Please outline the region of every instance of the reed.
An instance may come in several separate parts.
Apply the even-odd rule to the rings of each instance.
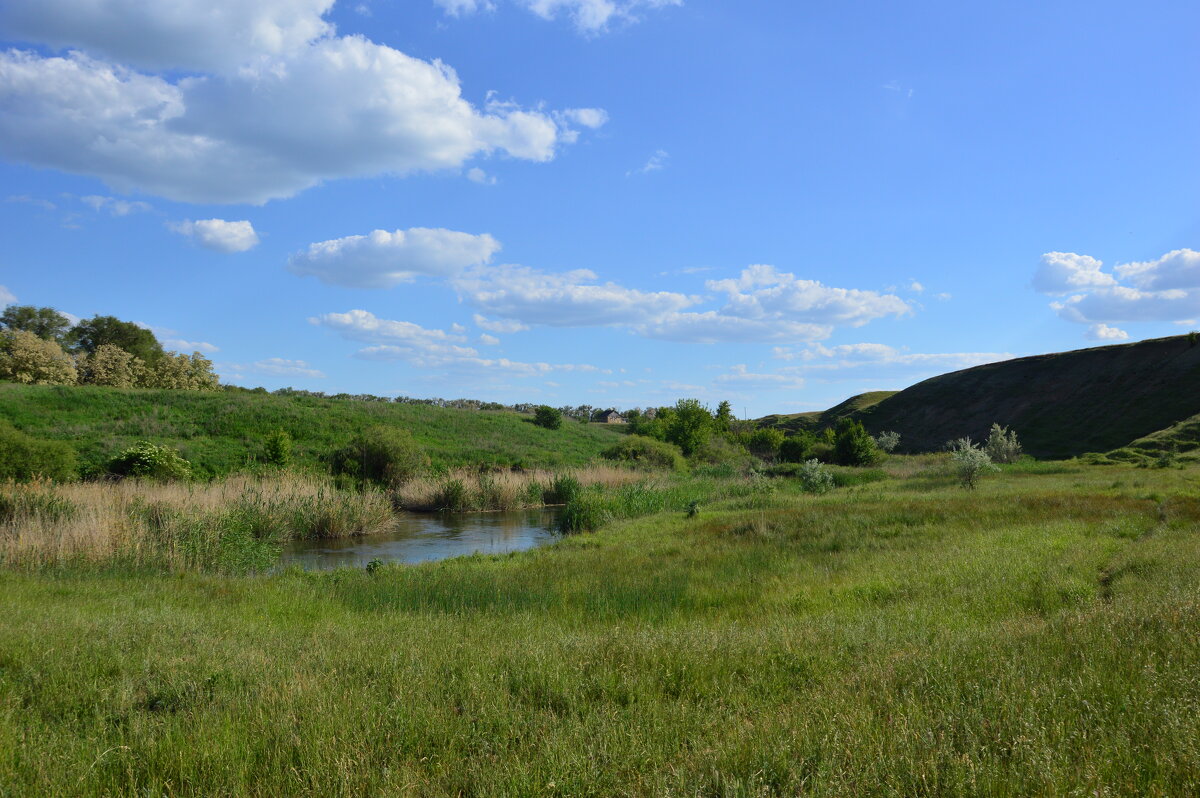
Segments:
[[[419,512],[446,511],[503,511],[566,503],[568,497],[562,492],[567,480],[573,479],[581,486],[616,488],[636,482],[646,476],[627,468],[604,465],[594,465],[559,474],[543,470],[520,470],[454,469],[440,476],[430,475],[412,479],[393,489],[391,496],[396,507]]]

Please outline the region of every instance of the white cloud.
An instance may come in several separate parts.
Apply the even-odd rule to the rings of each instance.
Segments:
[[[44,210],[54,210],[58,207],[54,203],[44,199],[30,196],[31,195],[11,195],[6,198],[5,202],[29,204]]]
[[[629,23],[639,20],[638,14],[643,10],[682,5],[682,0],[514,0],[520,5],[542,18],[547,20],[554,19],[561,13],[570,17],[578,30],[587,34],[595,34],[605,31],[614,20]],[[483,10],[492,10],[495,6],[491,0],[433,0],[450,16],[461,16]]]
[[[479,336],[480,344],[492,346],[498,345],[501,343],[500,339],[492,335],[484,333]]]
[[[463,336],[443,331],[425,328],[412,322],[381,319],[364,310],[352,310],[346,313],[331,313],[309,319],[310,323],[337,331],[346,338],[375,344],[357,351],[356,356],[362,359],[387,361],[398,360],[423,368],[441,368],[464,372],[501,371],[517,376],[536,376],[558,371],[598,372],[598,367],[582,364],[525,363],[504,358],[494,359],[481,357],[475,348],[461,345]]]
[[[186,202],[260,202],[292,195],[326,179],[458,169],[473,156],[501,152],[523,160],[547,161],[578,134],[556,122],[552,114],[490,99],[481,109],[463,99],[456,73],[440,61],[424,61],[358,36],[335,37],[319,15],[331,5],[327,0],[269,0],[265,3],[155,3],[148,0],[49,0],[45,10],[20,10],[18,28],[31,40],[86,48],[49,58],[32,51],[11,50],[0,53],[0,155],[27,163],[100,178],[121,191],[138,190]],[[85,19],[94,12],[105,18],[94,33],[54,19],[73,10]],[[193,37],[185,44],[154,37],[164,19]],[[272,18],[257,26],[232,9],[245,5]],[[160,75],[137,72],[130,62],[170,71]],[[93,56],[99,52],[117,60],[110,62]]]
[[[636,331],[644,337],[688,343],[803,341],[827,338],[833,331],[832,325],[801,322],[785,319],[758,319],[744,318],[717,311],[669,313],[637,327]]]
[[[189,220],[177,223],[168,223],[168,227],[173,231],[190,238],[203,247],[225,253],[244,252],[256,246],[260,241],[250,221],[228,221],[214,218],[194,221]]]
[[[0,285],[0,307],[5,307],[11,304],[15,304],[17,301],[17,297],[3,285]]]
[[[1155,260],[1146,262],[1135,262],[1116,266],[1115,270],[1122,280],[1127,280],[1139,289],[1154,290],[1195,288],[1200,287],[1200,252],[1186,248],[1172,251]]]
[[[936,295],[934,297],[940,301],[949,301],[954,297],[949,293],[943,292]]]
[[[528,326],[512,319],[491,320],[479,314],[474,314],[473,319],[475,323],[479,328],[496,333],[509,334],[521,331],[528,330]]]
[[[627,177],[637,174],[645,174],[651,172],[660,170],[664,168],[669,157],[669,153],[663,149],[659,149],[652,155],[642,167],[625,172]]]
[[[1102,272],[1102,262],[1089,256],[1063,252],[1049,252],[1042,255],[1041,262],[1033,280],[1034,289],[1044,294],[1060,295],[1080,290],[1117,285],[1113,275]]]
[[[152,206],[147,203],[139,201],[128,201],[106,196],[94,195],[80,197],[82,202],[97,211],[106,210],[113,216],[119,217],[128,215],[137,212],[146,212],[152,210]]]
[[[744,388],[787,389],[797,390],[804,387],[804,380],[794,374],[766,373],[751,373],[745,364],[733,365],[729,373],[718,375],[715,379],[716,383]]]
[[[176,338],[164,339],[162,343],[172,350],[187,353],[197,351],[208,354],[215,353],[220,351],[218,347],[208,342],[194,342]]]
[[[333,27],[322,18],[334,4],[332,0],[173,0],[13,0],[0,6],[0,26],[8,39],[43,43],[59,48],[79,49],[113,60],[156,70],[179,69],[198,72],[230,71],[258,57],[284,55],[303,47],[306,43],[332,33]]]
[[[817,281],[801,279],[768,265],[753,265],[744,270],[738,278],[708,281],[707,288],[727,294],[728,302],[722,313],[744,319],[785,321],[824,325],[830,324],[861,326],[872,320],[890,315],[901,317],[912,312],[908,304],[895,295],[862,290],[828,287]]]
[[[607,111],[599,108],[576,108],[574,109],[567,109],[558,113],[557,116],[564,121],[592,129],[597,129],[606,124],[609,118]]]
[[[610,326],[645,323],[697,302],[697,298],[671,292],[647,292],[623,287],[611,282],[600,285],[592,284],[597,275],[587,269],[561,273],[548,273],[522,266],[507,265],[499,267],[470,271],[454,280],[454,285],[473,305],[488,313],[523,323],[562,327]]]
[[[223,377],[228,376],[239,377],[249,374],[280,377],[291,376],[314,378],[325,378],[325,374],[321,371],[311,367],[305,360],[294,360],[272,357],[249,364],[225,363],[215,364],[215,370]]]
[[[915,293],[920,293],[924,292],[925,288],[921,283],[915,280],[912,280],[909,286],[909,290]]]
[[[1121,329],[1101,323],[1092,325],[1085,335],[1088,339],[1098,341],[1121,341],[1126,340],[1130,337],[1128,333]]]
[[[468,267],[487,263],[500,248],[500,243],[489,234],[475,235],[443,229],[413,228],[390,232],[378,229],[367,235],[356,235],[311,244],[306,252],[294,254],[289,260],[288,269],[294,274],[315,276],[325,283],[357,288],[388,288],[415,279],[418,275],[452,277]]]
[[[813,343],[800,350],[784,347],[775,347],[772,352],[775,358],[787,361],[798,361],[798,365],[791,368],[798,372],[815,370],[828,371],[871,367],[875,369],[886,367],[914,368],[941,372],[961,369],[983,364],[1011,359],[1016,356],[1010,353],[968,352],[933,353],[916,353],[883,344],[865,342],[854,344],[843,344],[830,347],[819,343]]]
[[[1171,289],[1160,291],[1144,291],[1119,285],[1114,287],[1073,296],[1050,305],[1062,319],[1080,323],[1170,321],[1194,317],[1200,313],[1200,291],[1191,291],[1180,289]]]
[[[466,175],[469,180],[478,184],[485,185],[494,185],[498,182],[495,177],[490,175],[482,169],[477,167],[473,167],[467,171]]]

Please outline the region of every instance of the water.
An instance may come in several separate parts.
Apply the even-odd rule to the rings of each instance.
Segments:
[[[283,548],[281,566],[298,565],[306,569],[330,569],[340,567],[363,567],[374,559],[390,562],[414,563],[479,553],[497,554],[530,549],[554,539],[555,511],[550,508],[524,511],[487,513],[400,514],[394,531],[385,534],[332,540],[304,540],[291,542]]]

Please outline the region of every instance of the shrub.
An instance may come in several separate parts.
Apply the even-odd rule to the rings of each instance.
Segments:
[[[802,463],[811,457],[810,453],[816,442],[816,437],[811,433],[804,430],[792,436],[787,438],[779,446],[779,458],[782,462],[791,463]]]
[[[7,331],[0,332],[0,379],[27,384],[53,384],[72,385],[77,382],[77,372],[72,360],[55,341],[42,339],[33,333],[25,330]]]
[[[283,429],[277,429],[266,435],[265,444],[264,459],[269,464],[282,467],[289,465],[292,458],[293,441],[290,435]]]
[[[901,439],[901,435],[893,431],[886,431],[881,433],[874,438],[877,447],[882,451],[886,453],[891,453],[898,445]]]
[[[407,481],[428,467],[430,461],[408,430],[393,427],[374,427],[358,435],[345,447],[336,451],[330,460],[335,474],[345,474],[362,480],[385,485],[394,485]]]
[[[582,485],[574,476],[567,474],[556,475],[549,488],[544,495],[544,504],[568,504],[582,493]]]
[[[990,435],[984,446],[985,451],[993,463],[1010,464],[1015,462],[1021,457],[1022,449],[1015,432],[994,423],[991,428]]]
[[[562,424],[562,414],[560,410],[546,405],[542,405],[536,408],[534,416],[534,424],[548,429],[555,430],[559,429]]]
[[[865,429],[861,422],[848,418],[843,418],[838,421],[834,442],[833,459],[836,464],[848,466],[863,466],[875,464],[880,458],[880,452],[874,440]]]
[[[974,489],[977,485],[979,479],[987,473],[997,471],[997,467],[993,464],[987,452],[971,441],[969,437],[950,442],[949,447],[955,470],[963,487],[969,489]]]
[[[785,439],[785,432],[776,428],[767,427],[756,430],[750,434],[747,441],[747,448],[756,456],[766,459],[773,459],[779,455],[780,449]]]
[[[4,422],[0,422],[0,481],[12,480],[25,481],[39,477],[57,480],[72,480],[77,474],[76,453],[72,447],[63,442],[38,440],[18,430]]]
[[[803,489],[807,492],[819,494],[826,493],[834,487],[834,475],[816,459],[809,459],[800,466],[797,476]]]
[[[110,460],[108,464],[108,472],[120,476],[148,478],[162,481],[185,480],[191,477],[191,466],[178,452],[168,446],[159,446],[147,441],[139,441]]]
[[[139,358],[112,344],[102,344],[92,354],[83,353],[77,359],[78,376],[80,384],[87,384],[123,388],[134,387],[144,379],[145,367]]]
[[[810,459],[815,459],[823,463],[831,463],[834,459],[834,447],[831,443],[821,440],[811,446],[808,452]]]
[[[683,470],[686,466],[681,450],[673,444],[640,435],[629,435],[602,453],[603,458],[639,465],[678,471]]]
[[[698,399],[679,399],[674,408],[674,412],[668,415],[665,431],[666,440],[678,446],[685,456],[689,457],[707,442],[715,423],[711,412]]]

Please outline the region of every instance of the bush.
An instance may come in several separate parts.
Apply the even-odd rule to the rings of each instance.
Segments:
[[[773,459],[779,455],[781,447],[785,440],[785,435],[783,431],[776,428],[767,427],[756,430],[750,434],[746,443],[751,453],[761,458],[768,459]]]
[[[834,475],[816,459],[809,459],[800,466],[797,476],[803,489],[807,492],[819,494],[826,493],[834,487]]]
[[[560,410],[546,405],[543,405],[536,408],[534,416],[534,424],[548,429],[555,430],[559,429],[562,424],[562,414]]]
[[[567,474],[556,475],[549,488],[544,494],[543,500],[544,504],[567,504],[579,496],[583,489],[581,484],[574,476]]]
[[[39,477],[57,480],[69,480],[77,476],[78,470],[75,451],[70,445],[57,441],[42,441],[25,434],[4,422],[0,422],[0,481],[12,480],[25,481]]]
[[[809,459],[815,459],[823,463],[830,463],[834,461],[834,445],[822,440],[812,445],[808,451]]]
[[[886,431],[881,433],[874,438],[877,447],[882,451],[886,453],[891,453],[899,444],[901,437],[899,433],[892,431]]]
[[[811,451],[816,443],[816,437],[811,433],[804,430],[791,437],[786,438],[779,446],[779,459],[786,463],[802,463],[811,457]]]
[[[687,466],[680,449],[673,444],[640,435],[629,435],[602,453],[603,458],[644,466],[680,471]]]
[[[282,467],[289,465],[292,459],[293,442],[291,437],[284,429],[276,429],[268,434],[265,440],[264,460],[269,464]]]
[[[978,480],[987,473],[998,470],[987,453],[967,437],[950,442],[949,447],[955,470],[964,488],[973,489],[977,486]]]
[[[333,454],[331,464],[335,474],[344,474],[361,480],[386,485],[394,485],[407,481],[428,467],[430,461],[410,433],[406,430],[394,427],[374,427],[358,435],[347,445]]]
[[[177,451],[165,446],[159,446],[147,441],[139,441],[110,460],[108,464],[108,472],[119,476],[148,478],[162,481],[185,480],[191,478],[191,466]]]
[[[838,421],[834,443],[833,460],[836,464],[848,466],[865,466],[875,464],[880,458],[881,454],[874,440],[865,429],[861,422],[848,418],[843,418]]]
[[[1015,463],[1021,456],[1022,448],[1014,431],[1002,427],[997,423],[993,423],[989,437],[983,448],[992,462],[1006,464]]]
[[[0,379],[26,384],[45,384],[68,385],[76,384],[78,375],[72,360],[55,341],[42,339],[33,333],[23,330],[11,331],[0,331]]]

